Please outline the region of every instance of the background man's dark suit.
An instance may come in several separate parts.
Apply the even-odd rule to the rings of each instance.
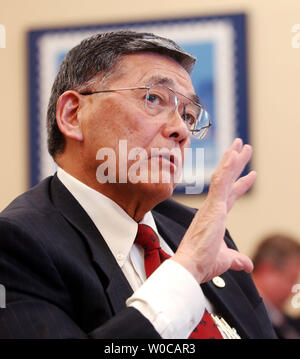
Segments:
[[[105,242],[96,227],[79,204],[55,175],[45,180],[39,185],[18,198],[0,214],[0,283],[5,285],[7,293],[7,308],[0,310],[0,338],[104,338],[160,338],[149,321],[133,308],[126,308],[125,301],[132,294],[132,290]],[[202,285],[205,294],[215,307],[243,338],[272,338],[274,334],[261,299],[258,295],[250,276],[243,272],[228,271],[222,275],[227,286],[219,289],[210,282]],[[194,215],[195,211],[168,199],[156,207],[153,212],[158,229],[169,245],[175,251]],[[228,246],[235,247],[227,232],[225,238]]]

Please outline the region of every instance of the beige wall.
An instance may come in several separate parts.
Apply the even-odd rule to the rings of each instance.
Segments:
[[[28,149],[26,106],[27,102],[26,81],[26,48],[25,39],[26,31],[33,28],[108,22],[203,15],[212,13],[245,12],[249,15],[249,85],[251,141],[254,147],[253,167],[258,171],[258,179],[252,192],[237,202],[228,219],[228,226],[240,249],[248,254],[252,253],[254,246],[263,234],[278,230],[287,232],[300,238],[300,218],[299,214],[300,186],[300,163],[299,159],[300,129],[300,49],[292,48],[291,43],[292,36],[291,29],[294,24],[300,23],[300,0],[243,0],[153,0],[149,1],[129,0],[115,0],[111,2],[98,0],[0,0],[0,23],[5,25],[7,34],[7,49],[0,49],[0,134],[1,182],[0,209],[4,208],[13,198],[27,188],[28,166]],[[201,205],[202,198],[183,199],[188,204],[197,207]]]

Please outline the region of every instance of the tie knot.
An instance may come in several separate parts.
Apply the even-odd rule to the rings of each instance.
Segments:
[[[144,248],[145,252],[148,251],[155,249],[159,249],[160,247],[158,238],[156,234],[150,226],[142,224],[138,224],[138,231],[136,237],[135,242],[140,245]]]

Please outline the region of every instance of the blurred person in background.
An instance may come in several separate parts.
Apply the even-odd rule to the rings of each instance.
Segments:
[[[253,278],[258,289],[263,298],[269,315],[275,330],[279,338],[286,339],[300,339],[300,319],[292,318],[284,313],[284,306],[287,300],[291,295],[293,286],[299,282],[300,270],[300,245],[296,239],[284,234],[274,234],[266,237],[262,240],[257,248],[253,258],[254,269],[253,274]]]

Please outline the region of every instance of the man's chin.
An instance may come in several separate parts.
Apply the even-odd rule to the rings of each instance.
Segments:
[[[140,193],[141,197],[142,198],[146,200],[156,200],[160,202],[172,196],[175,186],[175,184],[170,182],[168,183],[163,183],[159,182],[161,183],[138,183],[134,184],[135,190],[135,194]]]

